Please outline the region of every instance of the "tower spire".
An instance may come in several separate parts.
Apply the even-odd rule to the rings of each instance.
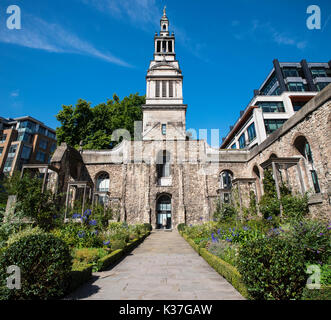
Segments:
[[[166,6],[164,6],[163,13],[163,17],[166,17]]]

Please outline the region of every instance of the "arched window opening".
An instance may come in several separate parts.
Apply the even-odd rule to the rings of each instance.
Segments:
[[[166,24],[163,25],[163,30],[166,31]]]
[[[321,193],[320,189],[317,173],[315,169],[313,158],[313,155],[311,150],[310,145],[307,140],[304,136],[300,136],[296,138],[294,142],[294,146],[297,150],[304,158],[306,162],[306,164],[309,168],[313,185],[316,194],[317,193]]]
[[[104,172],[104,173],[99,174],[97,178],[96,189],[96,191],[101,192],[105,192],[109,191],[109,174]]]
[[[227,170],[226,170],[222,172],[220,176],[220,188],[222,189],[226,189],[230,190],[232,187],[232,183],[233,175],[231,171]]]

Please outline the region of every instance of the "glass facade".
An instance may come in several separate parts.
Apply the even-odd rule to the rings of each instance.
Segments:
[[[291,77],[299,77],[299,74],[297,68],[288,67],[284,67],[283,70],[283,74],[284,78]]]
[[[289,91],[298,92],[304,92],[305,90],[304,84],[300,82],[290,82],[289,84],[288,82],[288,87]]]
[[[36,160],[41,162],[45,162],[46,156],[46,154],[44,152],[40,151],[38,151],[36,156]]]
[[[293,110],[296,112],[300,110],[307,102],[292,102]]]
[[[311,71],[313,78],[322,77],[327,77],[327,74],[325,69],[323,68],[312,68]]]
[[[239,141],[239,148],[241,149],[245,148],[246,144],[245,139],[245,135],[244,133],[240,136]]]
[[[322,91],[326,86],[330,84],[329,82],[319,82],[321,83],[317,83],[316,86],[318,90],[318,91]]]
[[[283,125],[286,120],[278,119],[266,119],[264,120],[265,124],[266,133],[269,134],[270,134],[275,131]]]
[[[31,154],[32,148],[28,146],[26,146],[24,145],[22,149],[21,155],[21,159],[29,159]]]
[[[311,170],[311,174],[314,187],[314,189],[316,193],[320,193],[320,189],[318,179],[317,174],[315,170]]]
[[[275,84],[277,81],[277,79],[275,75],[266,83],[266,84],[262,90],[260,91],[265,95],[267,95],[272,88]]]
[[[233,145],[232,143],[231,149],[236,149],[236,143],[234,143]]]
[[[253,141],[256,137],[256,134],[255,125],[253,122],[247,129],[248,134],[249,142]]]
[[[166,135],[166,124],[162,124],[162,134],[165,135]]]
[[[5,148],[1,147],[0,148],[0,156],[2,156],[3,150]]]
[[[5,143],[7,136],[7,134],[4,134],[0,135],[0,143]]]
[[[47,140],[43,139],[42,138],[39,142],[39,148],[46,150],[47,148],[48,143]]]
[[[268,113],[275,112],[285,112],[285,108],[284,107],[283,102],[279,101],[280,102],[258,102],[257,104],[261,109],[262,107],[263,112],[270,112]]]

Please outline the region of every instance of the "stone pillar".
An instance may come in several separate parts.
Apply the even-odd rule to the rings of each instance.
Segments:
[[[273,161],[272,163],[272,168],[275,182],[277,194],[278,201],[279,200],[281,199],[280,189],[279,185],[278,174],[277,170],[276,165]],[[280,216],[282,216],[282,206],[280,202]]]
[[[183,166],[182,164],[178,164],[178,188],[179,194],[178,201],[178,205],[177,220],[178,224],[187,222],[186,221],[185,213],[184,194],[184,190],[183,171]]]
[[[146,223],[150,223],[150,165],[149,165],[145,163],[143,164],[144,168],[144,203],[145,201],[144,205],[143,222]]]

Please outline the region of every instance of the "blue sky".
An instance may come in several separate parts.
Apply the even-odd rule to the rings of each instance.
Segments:
[[[238,118],[240,110],[244,109],[252,98],[254,89],[258,88],[272,68],[272,59],[277,58],[281,61],[299,61],[304,58],[314,62],[328,62],[331,58],[331,2],[327,0],[308,1],[304,0],[234,0],[230,1],[212,0],[78,0],[1,0],[0,8],[0,116],[7,117],[30,115],[55,128],[59,125],[55,117],[62,105],[75,104],[79,98],[85,99],[95,105],[105,101],[116,93],[122,98],[131,93],[145,94],[145,77],[149,62],[153,56],[153,39],[155,31],[159,31],[159,24],[163,6],[167,4],[167,14],[170,21],[170,30],[175,32],[177,57],[184,75],[184,103],[188,103],[187,118],[187,129],[220,129],[220,137],[226,136],[229,128]],[[6,8],[13,3],[21,7],[22,30],[8,30],[6,26]],[[320,5],[322,16],[322,30],[308,30],[306,26],[307,8],[311,4]]]

